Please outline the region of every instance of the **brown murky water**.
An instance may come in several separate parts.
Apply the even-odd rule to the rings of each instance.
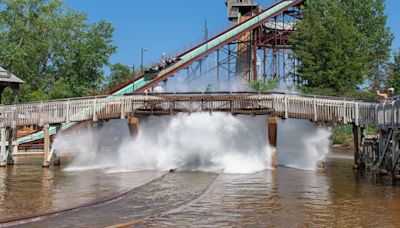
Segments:
[[[119,200],[65,214],[34,223],[25,224],[29,227],[101,227],[123,223],[134,224],[138,222],[146,226],[179,226],[183,227],[228,226],[319,227],[323,226],[336,227],[397,227],[400,222],[400,187],[388,179],[375,177],[364,173],[352,172],[352,157],[343,153],[330,154],[325,170],[308,171],[279,167],[275,170],[268,170],[249,175],[232,175],[201,172],[180,172],[167,174],[161,177],[162,173],[156,172],[141,172],[114,174],[107,174],[97,171],[65,172],[59,169],[44,171],[40,168],[40,158],[33,165],[26,159],[21,160],[22,164],[0,171],[0,218],[19,216],[68,207],[136,187],[142,185]]]
[[[41,165],[43,161],[42,157],[16,157],[16,166],[9,166],[5,169],[0,169],[0,220],[15,217],[21,217],[33,214],[43,213],[72,207],[93,201],[97,199],[124,192],[147,182],[162,175],[162,173],[150,171],[142,172],[128,173],[108,174],[98,170],[74,172],[64,172],[62,170],[65,165],[65,159],[62,167],[46,169],[42,169]]]

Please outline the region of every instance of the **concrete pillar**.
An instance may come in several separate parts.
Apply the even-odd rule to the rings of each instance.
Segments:
[[[277,138],[278,122],[278,118],[276,117],[270,117],[272,116],[268,117],[268,142],[272,150],[272,154],[271,156],[272,160],[271,164],[274,168],[275,167],[278,165],[277,158]]]
[[[132,138],[136,138],[139,132],[139,126],[140,122],[139,118],[135,117],[129,117],[128,120],[128,126],[130,134]]]
[[[352,129],[353,133],[354,147],[354,164],[353,168],[357,169],[359,164],[358,165],[359,157],[359,127],[357,125],[353,124]]]
[[[0,167],[6,167],[7,165],[7,152],[6,143],[7,145],[6,136],[6,127],[5,129],[4,127],[0,129]]]
[[[49,166],[49,160],[48,160],[50,153],[50,139],[49,128],[49,124],[45,124],[43,128],[44,134],[44,159],[43,166],[44,168],[48,168]]]

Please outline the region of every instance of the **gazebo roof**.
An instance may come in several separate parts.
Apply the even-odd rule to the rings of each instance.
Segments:
[[[5,68],[0,67],[0,83],[4,82],[7,83],[12,83],[21,84],[25,82],[13,74],[4,69]]]

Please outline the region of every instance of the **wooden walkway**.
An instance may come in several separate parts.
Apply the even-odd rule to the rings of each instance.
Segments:
[[[382,124],[391,119],[391,110],[394,106],[382,105],[378,103],[343,99],[339,98],[297,95],[293,94],[267,93],[229,93],[207,94],[200,93],[196,94],[139,94],[120,97],[112,96],[91,97],[63,100],[58,100],[36,103],[30,103],[4,106],[0,106],[0,127],[9,128],[31,125],[43,126],[47,124],[54,124],[76,122],[91,120],[123,119],[128,116],[141,115],[173,115],[178,113],[207,112],[228,112],[234,114],[257,115],[272,115],[284,118],[306,119],[318,122],[331,122],[341,124],[353,123],[357,125],[368,124]]]
[[[133,137],[137,134],[139,123],[138,117],[148,116],[174,115],[181,113],[207,112],[211,114],[215,112],[226,112],[235,115],[268,115],[273,117],[302,119],[333,124],[353,124],[355,165],[359,167],[369,163],[378,168],[383,167],[387,170],[400,170],[400,152],[399,148],[400,142],[400,98],[385,103],[371,102],[359,100],[352,100],[341,98],[279,93],[258,93],[240,92],[238,93],[189,93],[173,94],[169,93],[157,94],[137,94],[122,96],[106,96],[90,97],[13,105],[0,106],[0,167],[13,163],[12,154],[18,152],[18,146],[30,140],[43,140],[44,154],[44,167],[48,167],[52,158],[56,158],[52,149],[50,135],[56,135],[61,129],[66,129],[79,122],[129,118],[128,125]],[[43,127],[43,131],[36,132],[30,139],[21,138],[17,139],[17,127],[33,125]],[[365,125],[373,125],[377,127],[379,135],[370,140],[366,134]],[[269,132],[269,144],[276,146],[276,132]],[[274,129],[276,122],[269,120],[268,128]],[[58,157],[55,163],[59,164]]]

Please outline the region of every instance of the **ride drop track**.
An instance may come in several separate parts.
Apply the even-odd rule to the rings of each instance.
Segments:
[[[197,200],[211,190],[219,174],[199,172],[175,172],[173,173],[167,173],[151,180],[145,184],[122,193],[99,199],[89,203],[53,212],[3,220],[0,220],[0,227],[12,226],[27,227],[104,227],[108,226],[117,227],[128,227],[133,225],[144,224],[154,218],[158,218],[184,208],[187,205]]]

